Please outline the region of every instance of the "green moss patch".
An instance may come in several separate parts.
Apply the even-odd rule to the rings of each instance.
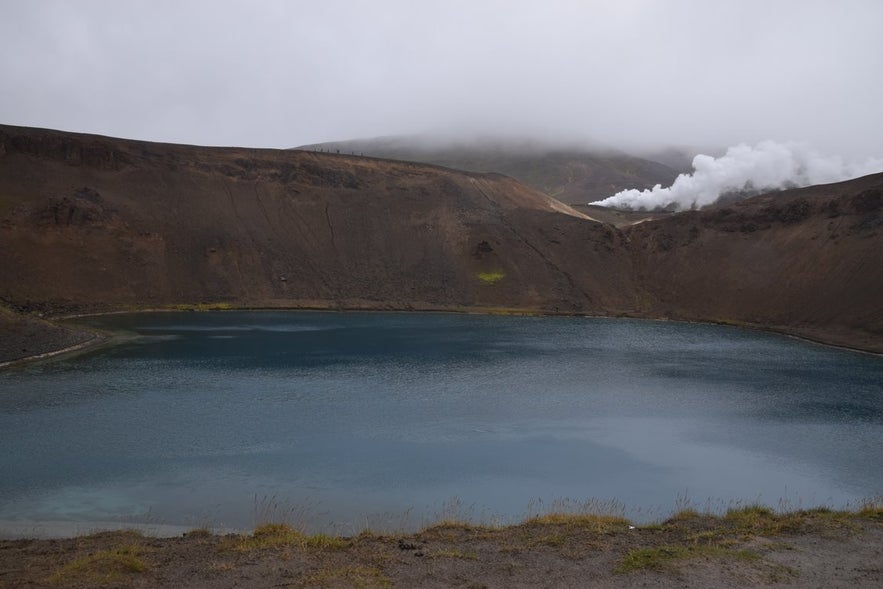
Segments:
[[[487,285],[495,285],[505,277],[505,274],[501,272],[481,272],[477,274],[477,277],[482,284]]]

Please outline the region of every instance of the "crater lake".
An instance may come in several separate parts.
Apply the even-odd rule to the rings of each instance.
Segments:
[[[165,534],[202,526],[217,530],[245,530],[265,521],[285,521],[312,531],[356,534],[365,527],[396,532],[454,516],[482,523],[512,523],[543,510],[597,508],[616,511],[639,522],[662,519],[680,507],[715,510],[754,502],[782,508],[847,507],[883,493],[883,358],[766,333],[721,326],[621,319],[425,314],[235,311],[149,313],[93,317],[80,322],[120,334],[118,343],[75,356],[13,367],[0,373],[0,534],[11,536],[67,535],[112,527],[146,527]]]

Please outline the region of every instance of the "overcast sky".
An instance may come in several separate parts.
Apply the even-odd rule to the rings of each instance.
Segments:
[[[715,146],[765,140],[804,141],[823,152],[856,158],[883,156],[883,0],[709,0],[507,1],[329,0],[199,1],[179,0],[0,0],[0,122],[182,143],[279,147],[342,139],[429,132],[501,133],[628,144],[637,142]]]

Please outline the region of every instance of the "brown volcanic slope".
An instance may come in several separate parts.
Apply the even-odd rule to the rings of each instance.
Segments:
[[[883,352],[883,173],[836,184],[822,185],[755,197],[734,204],[683,213],[629,227],[626,232],[633,255],[636,283],[641,285],[642,310],[651,315],[683,319],[745,323],[801,335],[818,340]]]
[[[239,306],[455,309],[466,307],[513,307],[551,311],[613,313],[631,311],[622,294],[632,291],[629,255],[618,232],[502,175],[465,173],[427,165],[296,151],[176,146],[6,126],[0,129],[0,298],[13,308],[57,312],[225,302]]]
[[[749,324],[796,333],[834,343],[883,352],[883,175],[753,198],[728,206],[683,213],[622,228],[591,220],[560,203],[503,175],[460,172],[430,165],[298,151],[175,146],[0,125],[0,301],[15,310],[61,313],[223,302],[233,306],[459,310],[512,308],[550,312],[643,316]]]

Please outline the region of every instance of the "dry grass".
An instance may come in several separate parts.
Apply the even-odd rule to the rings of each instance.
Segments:
[[[643,570],[669,571],[675,568],[678,562],[698,558],[733,558],[741,560],[758,560],[760,556],[750,551],[744,550],[732,550],[718,546],[700,545],[681,546],[677,545],[666,545],[657,547],[636,549],[631,551],[624,557],[615,570],[616,573],[626,573]]]
[[[196,538],[208,538],[213,536],[212,532],[209,528],[201,527],[203,528],[198,528],[187,531],[184,535],[187,537]]]
[[[132,532],[104,532],[70,540],[63,553],[54,552],[28,574],[23,573],[8,586],[54,586],[91,587],[150,586],[167,577],[170,568],[188,563],[190,578],[213,582],[233,578],[248,581],[257,571],[275,578],[280,586],[329,587],[388,587],[407,578],[406,586],[415,586],[415,579],[426,581],[442,573],[449,585],[466,586],[470,580],[463,571],[495,570],[498,582],[508,567],[537,563],[570,571],[568,580],[595,559],[602,575],[635,573],[630,582],[643,580],[642,574],[662,572],[676,579],[696,574],[753,580],[766,583],[789,581],[802,570],[818,570],[816,557],[804,555],[807,537],[826,545],[828,564],[862,546],[864,532],[879,529],[880,501],[846,512],[823,508],[786,512],[759,505],[740,505],[718,516],[685,507],[655,527],[631,526],[626,518],[610,513],[574,513],[553,509],[536,511],[522,524],[491,528],[465,523],[458,518],[440,521],[435,527],[406,536],[379,536],[367,530],[353,538],[306,534],[292,525],[277,523],[260,524],[250,535],[209,536],[203,528],[186,533],[185,537],[161,541]],[[794,569],[778,563],[774,553],[797,549]],[[37,558],[32,547],[20,546],[17,554]],[[450,518],[463,511],[458,503],[445,512]]]
[[[268,549],[276,549],[289,547],[302,548],[310,548],[322,550],[343,550],[352,545],[350,541],[340,537],[323,534],[307,535],[287,525],[272,523],[258,526],[251,536],[242,537],[236,540],[233,546],[235,550],[245,552]]]
[[[468,560],[478,560],[478,554],[471,552],[467,552],[456,549],[441,549],[433,552],[428,556],[431,558],[448,558]]]
[[[678,511],[673,514],[669,519],[670,522],[690,521],[701,517],[700,513],[696,509],[692,508],[686,508]]]
[[[773,537],[784,534],[811,533],[826,535],[830,533],[850,533],[861,527],[853,521],[858,517],[876,518],[880,512],[879,504],[866,506],[856,512],[838,511],[823,507],[778,513],[769,507],[757,504],[752,504],[730,509],[721,517],[701,513],[691,508],[682,509],[674,514],[661,526],[661,530],[682,533],[681,540],[660,546],[639,548],[631,551],[621,560],[616,569],[617,574],[641,570],[675,570],[679,562],[699,558],[735,558],[743,560],[757,560],[761,558],[758,554],[747,550],[738,550],[734,548],[747,540],[759,537]]]
[[[307,587],[334,587],[341,586],[354,587],[360,589],[385,589],[392,586],[391,580],[378,568],[360,565],[338,567],[329,567],[323,568],[304,577],[294,586]]]
[[[76,584],[87,584],[93,586],[102,586],[121,583],[131,577],[147,570],[147,565],[139,556],[140,549],[135,546],[124,546],[119,548],[97,552],[74,560],[64,565],[48,579],[51,584],[66,586]]]
[[[745,536],[773,536],[789,533],[797,533],[810,528],[820,532],[850,531],[857,528],[856,524],[851,520],[857,515],[861,516],[861,512],[856,513],[834,510],[825,507],[780,513],[774,512],[771,508],[760,505],[751,505],[728,510],[723,517],[723,522],[733,525],[738,532]]]
[[[870,519],[877,521],[883,521],[883,495],[882,495],[863,501],[858,510],[856,514],[860,517]]]
[[[608,515],[588,514],[549,513],[542,515],[536,516],[526,520],[525,524],[552,525],[559,525],[584,529],[598,533],[607,533],[616,530],[628,529],[630,522],[624,517]]]
[[[224,561],[214,561],[209,564],[209,570],[219,572],[228,572],[233,570],[236,568],[235,564],[230,562]]]

